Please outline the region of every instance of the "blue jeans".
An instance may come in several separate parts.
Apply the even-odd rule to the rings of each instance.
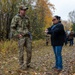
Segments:
[[[70,40],[70,46],[73,46],[73,40]]]
[[[53,46],[53,48],[55,56],[56,61],[55,68],[60,69],[58,70],[62,70],[63,66],[62,65],[62,57],[61,53],[62,51],[62,46]]]

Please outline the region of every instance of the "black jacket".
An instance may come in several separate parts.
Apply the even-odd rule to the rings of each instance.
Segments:
[[[56,23],[58,24],[55,24],[48,28],[48,33],[46,34],[51,34],[51,45],[56,46],[63,46],[63,45],[65,41],[65,33],[63,25],[60,23]]]

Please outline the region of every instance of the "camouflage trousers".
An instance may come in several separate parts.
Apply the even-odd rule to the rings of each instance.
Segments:
[[[26,66],[29,66],[31,61],[32,51],[32,43],[30,38],[28,37],[23,37],[18,40],[19,53],[19,63],[21,68],[24,64],[24,47],[26,47]]]

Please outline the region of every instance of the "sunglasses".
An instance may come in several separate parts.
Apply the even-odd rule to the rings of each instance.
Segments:
[[[53,21],[57,20],[55,19],[51,20]]]

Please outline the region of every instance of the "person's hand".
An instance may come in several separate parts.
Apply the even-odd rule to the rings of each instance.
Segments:
[[[48,33],[48,29],[47,30],[46,28],[45,33]]]
[[[17,36],[20,38],[24,37],[20,34]]]

